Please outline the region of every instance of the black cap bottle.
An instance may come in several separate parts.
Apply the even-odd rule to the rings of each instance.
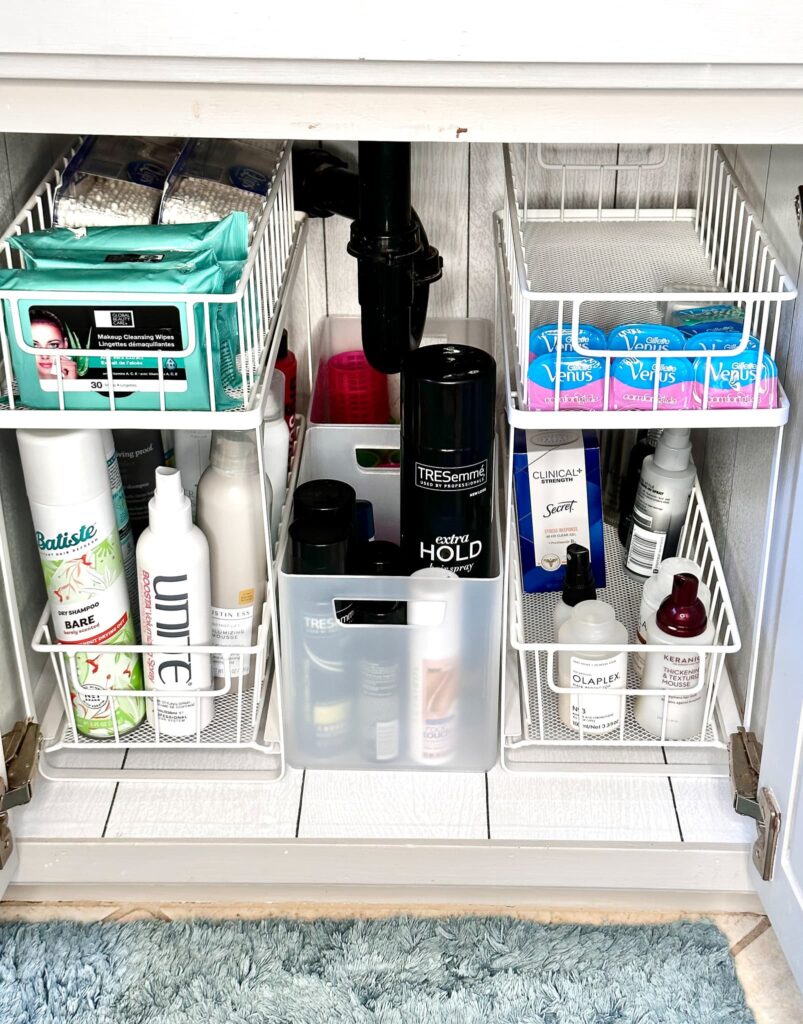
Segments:
[[[425,567],[445,568],[462,577],[489,577],[492,571],[492,540],[495,408],[496,404],[496,362],[488,353],[473,347],[447,344],[423,347],[405,356],[401,376],[402,427],[401,432],[401,546],[408,574]]]
[[[334,530],[326,522],[322,527],[319,523],[295,520],[290,526],[289,532],[292,548],[292,558],[293,572],[298,575],[345,575],[346,565],[348,546],[348,533]],[[342,622],[349,623],[354,621],[354,603],[350,601],[336,601],[337,618]]]
[[[313,479],[296,487],[293,498],[293,521],[310,523],[322,530],[326,529],[348,536],[352,528],[356,498],[356,494],[353,488],[345,482],[332,479]]]
[[[349,550],[348,563],[349,571],[356,575],[385,576],[405,576],[400,547],[391,542],[381,540],[352,545]],[[362,624],[388,625],[395,624],[406,624],[406,606],[404,602],[386,601],[357,601],[355,612],[355,621]]]
[[[559,642],[559,631],[564,622],[568,620],[574,607],[582,601],[596,599],[597,594],[589,550],[580,544],[572,543],[567,548],[567,554],[564,584],[561,598],[555,606],[553,613],[553,634],[555,642]]]

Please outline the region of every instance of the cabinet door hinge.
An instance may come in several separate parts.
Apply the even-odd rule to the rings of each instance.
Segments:
[[[18,721],[10,732],[2,735],[2,741],[6,767],[7,788],[0,798],[0,813],[5,813],[14,807],[28,803],[31,798],[33,779],[37,770],[42,731],[37,723],[30,721]]]
[[[6,767],[7,787],[0,782],[0,869],[4,868],[8,862],[14,849],[13,839],[8,820],[8,811],[12,808],[30,802],[32,790],[32,781],[37,769],[41,738],[41,731],[39,725],[30,721],[18,721],[10,732],[2,735],[2,743]]]
[[[762,748],[754,733],[745,731],[741,726],[737,732],[731,735],[728,746],[733,804],[736,813],[754,818],[758,834],[752,849],[752,860],[762,879],[769,882],[772,878],[781,822],[781,812],[775,797],[768,787],[759,787],[759,782]]]

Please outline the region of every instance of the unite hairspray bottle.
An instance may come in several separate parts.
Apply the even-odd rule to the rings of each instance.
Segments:
[[[494,359],[482,350],[468,346],[447,344],[423,347],[406,356],[401,375],[402,415],[401,442],[401,547],[408,572],[431,567],[447,569],[462,578],[488,578],[492,572],[492,539],[496,365]]]

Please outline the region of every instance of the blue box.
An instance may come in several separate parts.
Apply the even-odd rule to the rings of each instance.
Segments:
[[[561,591],[564,583],[567,546],[574,542],[589,548],[597,589],[605,587],[605,565],[599,442],[595,432],[575,430],[518,430],[514,431],[514,461],[513,468],[520,547],[523,588],[526,593]]]

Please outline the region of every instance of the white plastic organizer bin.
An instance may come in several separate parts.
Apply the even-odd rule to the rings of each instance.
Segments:
[[[679,307],[720,303],[734,306],[744,313],[744,328],[729,356],[745,352],[751,334],[759,344],[744,354],[744,361],[762,367],[765,353],[774,361],[783,305],[796,297],[795,283],[784,268],[721,149],[714,145],[597,147],[589,162],[572,163],[565,146],[505,145],[506,197],[501,216],[501,240],[505,268],[501,299],[510,308],[514,330],[504,353],[508,365],[510,422],[517,427],[589,426],[600,428],[672,425],[709,426],[779,426],[788,419],[788,401],[779,383],[776,407],[765,408],[757,386],[745,408],[719,408],[710,388],[712,361],[723,354],[706,345],[693,353],[702,363],[699,407],[667,410],[660,405],[660,366],[670,353],[638,351],[638,357],[655,362],[654,388],[644,407],[617,411],[610,407],[612,362],[617,355],[605,348],[582,345],[577,325],[587,322],[608,334],[615,326],[633,323],[662,323],[668,303]],[[558,350],[547,408],[530,409],[527,388],[531,329],[548,324],[571,331],[571,350],[602,361],[601,397],[592,410],[570,405],[560,367],[569,354]]]
[[[293,575],[291,546],[285,536],[279,571],[284,730],[288,763],[296,767],[343,769],[427,769],[484,771],[492,767],[497,755],[502,603],[501,531],[497,520],[494,576],[487,579],[415,579],[408,577]],[[311,426],[306,434],[298,482],[322,477],[337,478],[352,485],[358,496],[373,503],[377,538],[399,543],[399,467],[365,469],[357,462],[360,449],[397,451],[400,444],[399,427]],[[334,614],[335,602],[399,602],[426,606],[427,625],[344,625]]]
[[[667,739],[668,695],[678,696],[678,690],[643,689],[634,667],[634,657],[652,652],[666,654],[668,647],[631,642],[626,645],[556,643],[553,636],[553,609],[561,593],[523,593],[518,548],[515,539],[510,546],[510,642],[514,652],[513,665],[508,664],[505,684],[511,691],[507,705],[518,710],[507,717],[504,742],[507,754],[530,746],[566,744],[632,746],[722,746],[727,738],[719,732],[714,711],[725,674],[725,656],[740,649],[741,639],[699,485],[695,483],[677,554],[694,560],[702,570],[701,579],[711,592],[709,619],[715,630],[712,644],[698,647],[691,644],[682,648],[684,657],[700,657],[699,684],[693,689],[681,691],[684,699],[700,693],[703,727],[698,734],[679,739]],[[613,716],[619,715],[617,727],[602,735],[585,729],[583,704],[600,700],[599,691],[559,686],[557,661],[561,652],[584,650],[627,654],[628,668],[626,687],[601,698],[613,703]],[[643,581],[631,577],[623,568],[622,549],[614,527],[605,525],[607,586],[598,592],[599,599],[614,605],[617,620],[626,626],[629,639],[636,641]],[[643,694],[656,704],[660,724],[656,732],[647,732],[634,717],[634,704]],[[568,695],[579,705],[578,729],[568,729],[559,713],[559,697]],[[516,508],[510,507],[514,523]]]
[[[305,224],[294,212],[291,153],[293,144],[287,142],[280,152],[262,212],[248,247],[248,255],[235,290],[229,293],[157,292],[23,291],[0,287],[0,343],[4,372],[0,390],[2,414],[17,413],[20,421],[2,425],[63,427],[83,425],[124,426],[123,417],[128,416],[131,427],[145,411],[221,412],[215,393],[219,370],[210,341],[214,329],[223,324],[234,336],[236,370],[226,387],[226,412],[254,410],[260,404],[262,383],[271,376],[280,335],[275,329],[275,314],[281,303],[292,254]],[[25,340],[20,326],[31,303],[44,307],[81,306],[97,311],[101,307],[106,318],[133,316],[136,307],[156,307],[171,321],[181,323],[182,347],[127,349],[124,357],[110,347],[82,347],[79,356],[87,365],[97,363],[105,373],[88,396],[78,399],[59,374],[41,409],[22,408],[13,372],[11,345],[18,357],[34,360],[38,350]],[[55,190],[71,153],[57,163],[0,240],[0,271],[21,268],[21,255],[7,242],[10,236],[52,227]],[[141,384],[143,391],[132,398],[125,376],[145,360],[155,376]],[[198,403],[188,393],[191,375],[206,398]],[[114,413],[114,423],[98,424],[98,413]],[[186,371],[184,386],[170,380]],[[77,349],[68,349],[70,356],[76,356]],[[186,420],[184,426],[200,425]]]

